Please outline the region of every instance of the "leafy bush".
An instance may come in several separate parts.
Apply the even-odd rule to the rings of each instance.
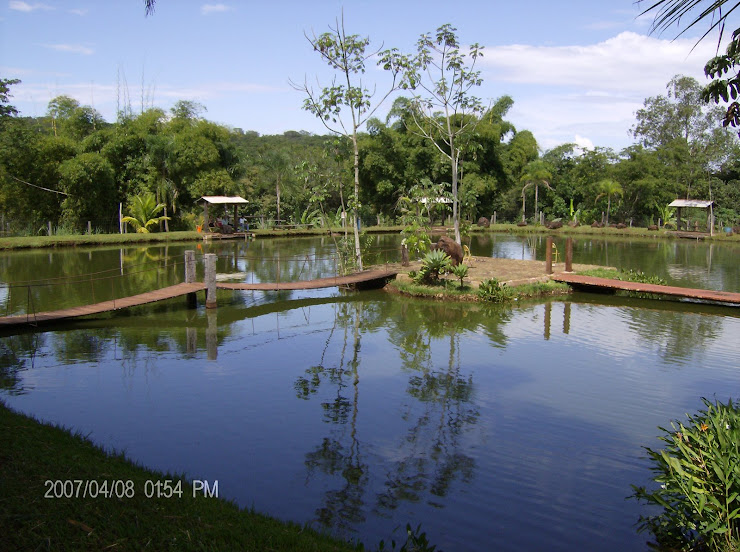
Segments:
[[[438,283],[439,277],[449,271],[451,267],[451,259],[443,250],[435,250],[426,254],[422,261],[422,265],[417,274],[414,283],[421,284],[432,285]]]
[[[481,281],[478,291],[478,294],[480,298],[486,301],[497,303],[505,302],[511,298],[511,290],[504,284],[499,283],[498,279],[492,278]]]
[[[636,271],[632,269],[627,270],[621,269],[616,277],[618,280],[650,284],[659,285],[666,285],[668,281],[658,276],[652,275],[648,275],[641,271]]]
[[[664,509],[659,515],[640,517],[639,530],[652,532],[659,546],[677,550],[735,551],[740,549],[740,437],[740,411],[731,399],[725,404],[702,399],[706,407],[693,416],[688,415],[685,423],[671,421],[671,429],[659,428],[664,434],[658,438],[667,445],[663,450],[646,449],[652,463],[653,480],[660,486],[650,492],[644,487],[633,486],[634,493],[631,497]]]

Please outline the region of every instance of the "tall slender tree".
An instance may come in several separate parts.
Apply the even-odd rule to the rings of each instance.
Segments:
[[[475,70],[476,61],[481,57],[483,48],[476,43],[470,46],[468,54],[462,53],[456,29],[448,23],[438,28],[434,35],[423,34],[417,42],[417,53],[409,70],[408,82],[411,87],[420,91],[413,100],[414,107],[411,111],[415,124],[411,130],[430,140],[450,162],[451,170],[455,240],[461,244],[460,227],[460,210],[458,194],[458,182],[460,171],[460,162],[466,139],[472,133],[485,110],[479,98],[472,94],[472,90],[482,84],[481,72]]]
[[[358,131],[392,93],[402,87],[408,86],[403,69],[408,66],[407,58],[394,49],[383,50],[370,48],[370,38],[346,33],[343,13],[341,19],[337,19],[335,27],[329,27],[330,31],[319,35],[305,36],[313,48],[336,74],[330,86],[322,87],[317,93],[305,78],[303,84],[292,83],[294,87],[306,95],[303,108],[318,117],[330,132],[350,138],[353,146],[354,192],[350,203],[354,218],[355,263],[358,269],[362,270],[362,258],[359,234],[359,166]],[[391,74],[391,82],[378,100],[374,101],[376,89],[371,90],[365,86],[362,79],[368,60],[378,58],[377,64]]]

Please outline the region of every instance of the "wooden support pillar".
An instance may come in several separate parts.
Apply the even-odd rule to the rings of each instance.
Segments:
[[[217,311],[211,310],[206,312],[207,321],[206,334],[206,344],[207,360],[212,361],[217,360],[218,351],[217,342]]]
[[[195,283],[196,279],[196,269],[195,250],[187,250],[185,253],[185,283]],[[196,293],[188,293],[186,299],[188,308],[197,308],[197,297]]]
[[[553,238],[550,236],[548,236],[546,242],[546,274],[552,274],[553,272],[552,264],[553,250]]]
[[[206,295],[206,309],[212,309],[217,307],[216,290],[216,260],[217,256],[214,254],[205,254],[205,273]]]
[[[572,272],[573,252],[573,238],[569,236],[566,240],[565,265],[565,272]]]
[[[204,215],[203,232],[205,233],[209,233],[210,231],[209,218],[208,206],[208,202],[204,200]]]

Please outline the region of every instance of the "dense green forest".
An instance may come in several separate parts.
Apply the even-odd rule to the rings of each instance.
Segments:
[[[106,121],[96,110],[64,95],[52,99],[44,117],[25,117],[12,106],[12,87],[17,80],[0,79],[0,213],[4,233],[29,234],[52,232],[81,232],[91,223],[94,232],[118,232],[120,203],[125,216],[131,212],[135,198],[150,193],[165,207],[168,220],[159,223],[160,230],[193,229],[202,222],[202,208],[195,202],[203,195],[240,195],[251,201],[246,214],[264,217],[264,223],[340,224],[342,208],[349,210],[354,178],[351,141],[346,137],[289,131],[281,135],[263,135],[207,121],[205,107],[192,101],[178,101],[169,112],[156,108],[137,113],[127,108],[114,123]],[[506,118],[515,100],[505,95],[475,117],[474,130],[460,147],[459,196],[462,218],[473,222],[496,213],[498,222],[536,221],[535,211],[542,211],[546,219],[578,220],[582,224],[607,221],[648,225],[669,217],[665,206],[675,198],[714,199],[717,219],[724,225],[736,225],[740,216],[740,150],[735,132],[722,126],[724,110],[701,101],[701,85],[693,78],[678,76],[668,82],[665,94],[645,99],[632,128],[635,144],[619,152],[604,148],[584,151],[569,143],[542,152],[533,133],[516,127]],[[391,106],[386,119],[371,118],[359,138],[360,215],[364,225],[397,223],[410,201],[449,196],[452,179],[450,163],[433,142],[414,132],[414,107],[409,98],[400,97]],[[431,213],[441,221],[448,213]]]

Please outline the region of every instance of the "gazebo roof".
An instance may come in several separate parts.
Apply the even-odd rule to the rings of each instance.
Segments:
[[[676,207],[681,208],[685,207],[702,208],[708,208],[715,202],[707,200],[690,200],[676,199],[667,206],[672,207]]]
[[[249,201],[239,196],[202,196],[201,199],[207,203],[212,204],[226,204],[233,205],[248,204]]]

